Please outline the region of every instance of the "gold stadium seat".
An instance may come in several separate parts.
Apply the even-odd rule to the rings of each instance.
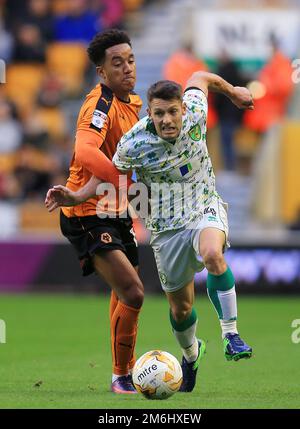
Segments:
[[[123,0],[123,2],[124,8],[126,12],[133,12],[140,8],[143,5],[144,1],[145,0]]]
[[[5,93],[16,105],[21,116],[24,117],[29,113],[39,91],[45,70],[44,65],[30,64],[13,64],[8,67],[5,88]]]
[[[37,117],[44,126],[48,132],[50,136],[54,138],[61,137],[65,135],[66,129],[65,118],[63,112],[58,108],[39,107],[35,113]]]
[[[49,71],[54,73],[63,81],[66,92],[70,94],[79,92],[82,84],[84,75],[87,65],[87,55],[85,46],[79,43],[53,43],[48,46],[46,55],[47,59],[47,64]]]
[[[235,135],[235,144],[237,152],[240,156],[246,156],[253,157],[256,152],[260,142],[260,136],[255,132],[245,127],[240,127],[236,130]]]
[[[0,154],[0,172],[4,174],[6,173],[10,173],[14,170],[16,162],[16,154],[14,153],[11,153],[7,154]]]
[[[55,15],[59,15],[67,13],[69,9],[69,0],[52,0],[51,5],[52,10]]]
[[[38,233],[50,231],[59,233],[59,210],[54,211],[53,213],[49,213],[46,209],[43,203],[39,202],[26,202],[21,205],[20,210],[20,224],[22,232]]]

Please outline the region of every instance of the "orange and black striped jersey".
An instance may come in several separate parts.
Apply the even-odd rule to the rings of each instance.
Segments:
[[[108,87],[103,84],[98,84],[87,96],[85,101],[82,106],[78,116],[74,154],[71,161],[69,177],[67,181],[67,187],[75,191],[84,186],[93,175],[104,181],[109,181],[116,170],[111,161],[116,151],[117,145],[122,136],[131,129],[139,119],[139,114],[142,104],[140,97],[134,93],[130,94],[130,101],[126,102],[118,99]],[[75,207],[67,207],[63,208],[63,212],[67,217],[96,215],[96,205],[99,198],[93,198]]]

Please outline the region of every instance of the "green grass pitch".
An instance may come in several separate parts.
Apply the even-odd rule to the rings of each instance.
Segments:
[[[100,409],[125,408],[145,409],[150,408],[180,409],[231,408],[300,408],[300,388],[299,381],[300,343],[294,344],[291,339],[293,319],[300,319],[300,298],[264,297],[240,297],[238,301],[239,308],[239,330],[242,336],[254,349],[253,359],[227,363],[223,354],[218,319],[206,296],[197,296],[195,305],[199,318],[198,330],[199,336],[207,341],[207,352],[199,370],[197,386],[191,394],[178,393],[165,401],[149,401],[140,395],[132,396],[116,395],[110,392],[111,362],[108,311],[108,298],[101,296],[68,296],[48,295],[0,296],[0,318],[6,322],[6,344],[0,344],[0,408],[96,408]],[[167,301],[161,296],[146,296],[143,310],[140,318],[137,351],[138,356],[149,350],[156,348],[168,351],[181,359],[180,353],[169,326]]]

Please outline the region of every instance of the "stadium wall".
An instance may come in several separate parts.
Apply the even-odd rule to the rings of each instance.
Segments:
[[[5,293],[48,292],[92,293],[99,292],[108,293],[109,289],[102,280],[95,275],[87,277],[82,277],[79,265],[76,261],[76,256],[71,246],[66,243],[32,242],[24,242],[8,241],[0,243],[0,292]],[[300,293],[300,248],[295,246],[269,246],[265,244],[261,246],[237,246],[230,248],[226,254],[226,259],[234,272],[239,293]],[[145,286],[146,293],[162,293],[152,251],[149,245],[140,245],[139,249],[141,277]],[[206,274],[205,270],[195,276],[197,292],[205,292],[205,282]]]

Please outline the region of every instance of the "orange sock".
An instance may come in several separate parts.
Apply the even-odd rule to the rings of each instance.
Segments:
[[[110,302],[109,313],[110,321],[112,320],[113,314],[118,303],[118,297],[114,291],[112,289],[111,294]]]
[[[112,331],[113,333],[112,326],[112,321],[113,315],[119,301],[119,299],[115,292],[112,289],[111,294],[109,312],[110,321],[111,331],[111,339],[113,336]],[[136,361],[135,348],[135,344],[137,332],[137,330],[135,330],[135,335],[134,348],[133,346],[134,353],[132,358],[129,363],[129,371],[132,370]]]
[[[120,301],[118,302],[111,319],[111,340],[113,363],[113,373],[117,375],[126,375],[131,368],[130,364],[132,363],[137,333],[137,327],[138,317],[140,310],[126,305]]]

